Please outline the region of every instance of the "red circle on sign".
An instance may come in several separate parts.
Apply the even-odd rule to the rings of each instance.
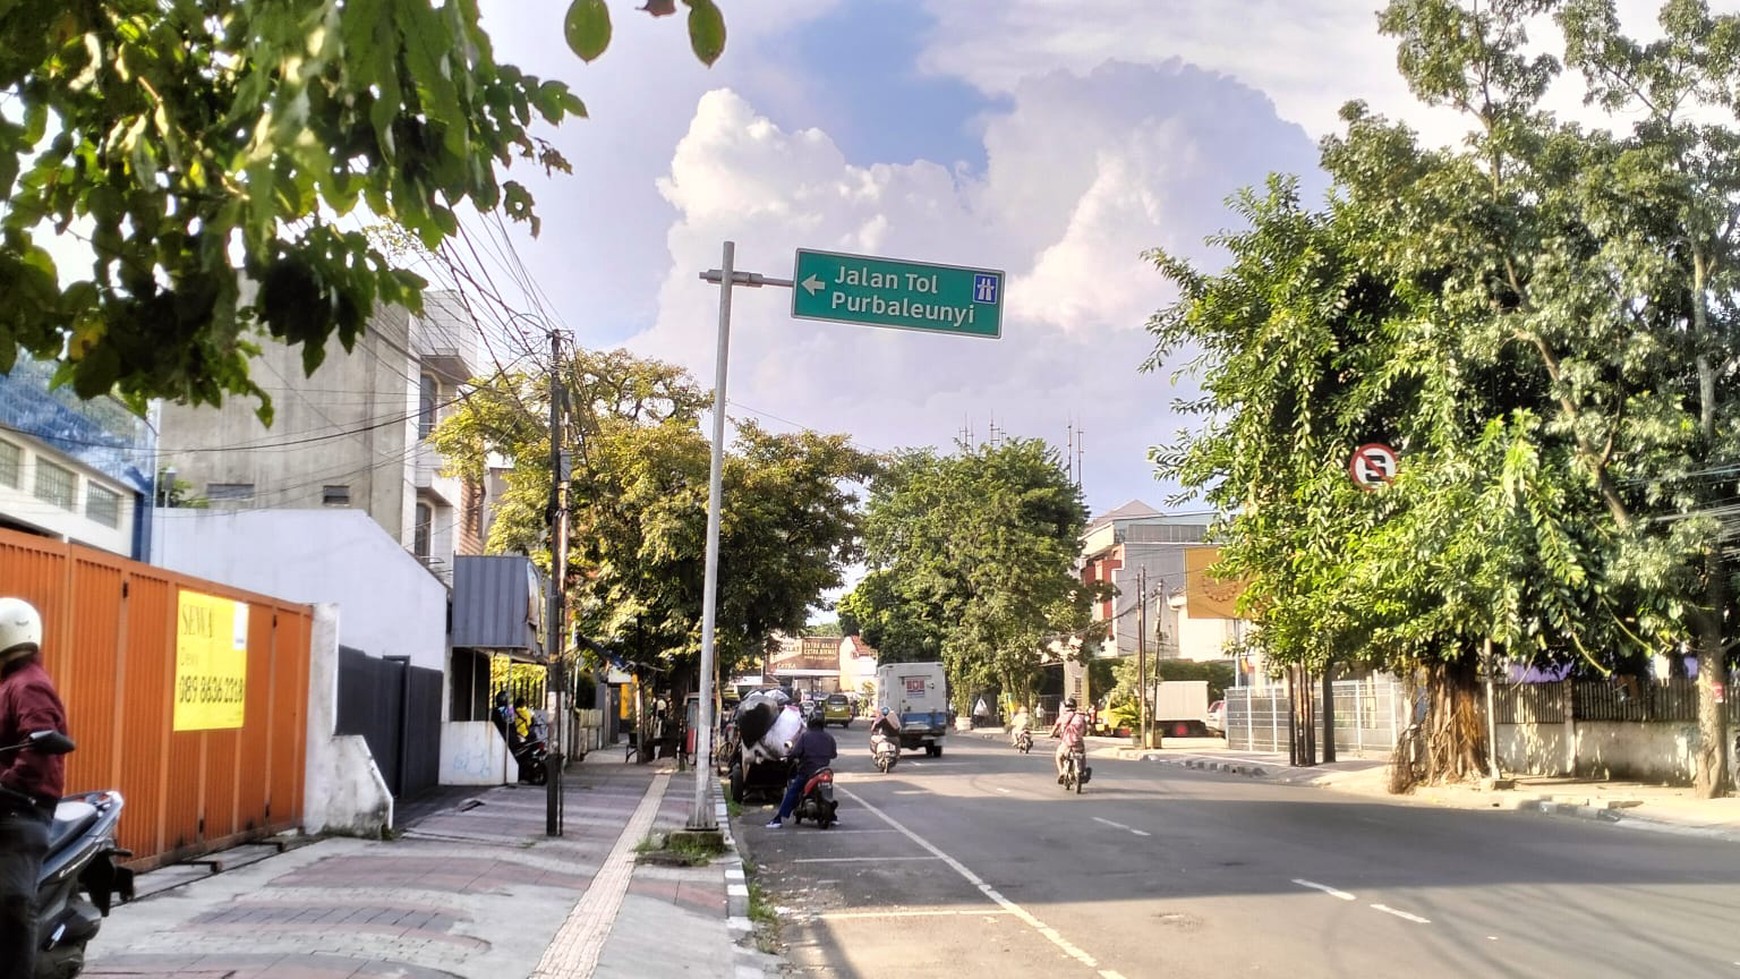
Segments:
[[[1368,443],[1358,447],[1349,460],[1348,469],[1351,477],[1356,484],[1368,490],[1392,481],[1398,468],[1398,461],[1396,451],[1384,443]]]

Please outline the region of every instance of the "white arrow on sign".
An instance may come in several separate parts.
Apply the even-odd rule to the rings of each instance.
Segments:
[[[812,274],[799,283],[809,295],[813,296],[819,291],[825,287],[825,283],[813,274]]]
[[[1393,479],[1398,469],[1397,455],[1390,446],[1380,443],[1368,443],[1357,448],[1349,462],[1349,472],[1354,482],[1363,488],[1372,489]]]

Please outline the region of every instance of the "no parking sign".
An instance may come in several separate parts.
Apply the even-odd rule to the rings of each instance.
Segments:
[[[1348,468],[1353,481],[1362,488],[1370,490],[1393,480],[1398,468],[1398,458],[1394,449],[1383,443],[1368,443],[1358,447],[1350,459]]]

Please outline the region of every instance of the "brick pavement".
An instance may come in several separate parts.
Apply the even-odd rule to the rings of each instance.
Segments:
[[[385,979],[517,979],[530,974],[574,909],[599,886],[597,878],[614,856],[621,869],[615,911],[588,934],[592,964],[561,979],[658,979],[665,976],[761,977],[779,962],[752,949],[740,859],[734,851],[704,867],[673,867],[633,863],[632,850],[645,831],[624,832],[637,809],[651,816],[644,827],[663,832],[685,825],[692,799],[693,773],[676,774],[656,800],[647,794],[670,766],[627,765],[616,752],[595,752],[568,777],[562,839],[546,838],[544,791],[510,786],[478,790],[479,806],[441,808],[415,822],[396,842],[332,839],[173,888],[116,909],[92,946],[87,976],[115,979]]]

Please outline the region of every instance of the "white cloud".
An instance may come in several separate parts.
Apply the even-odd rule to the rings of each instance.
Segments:
[[[1009,434],[1045,437],[1060,445],[1070,420],[1086,430],[1087,487],[1097,509],[1140,495],[1157,496],[1144,461],[1145,447],[1173,433],[1168,381],[1136,371],[1152,345],[1141,324],[1169,296],[1166,284],[1138,255],[1154,245],[1200,254],[1202,237],[1225,224],[1224,197],[1275,168],[1300,170],[1314,159],[1310,142],[1299,128],[1280,122],[1265,99],[1229,79],[1174,64],[1157,67],[1107,66],[1083,76],[1057,72],[1016,85],[1011,111],[987,121],[988,169],[980,176],[957,173],[933,163],[852,166],[823,131],[782,131],[732,91],[703,95],[660,189],[679,217],[666,236],[673,267],[661,290],[657,324],[631,345],[712,378],[717,295],[696,273],[718,265],[721,241],[736,240],[738,268],[787,277],[796,246],[1004,269],[1009,273],[1003,339],[990,341],[791,320],[785,289],[739,290],[734,306],[729,397],[736,404],[821,430],[847,431],[868,448],[947,443],[967,424],[983,439],[992,420]]]

